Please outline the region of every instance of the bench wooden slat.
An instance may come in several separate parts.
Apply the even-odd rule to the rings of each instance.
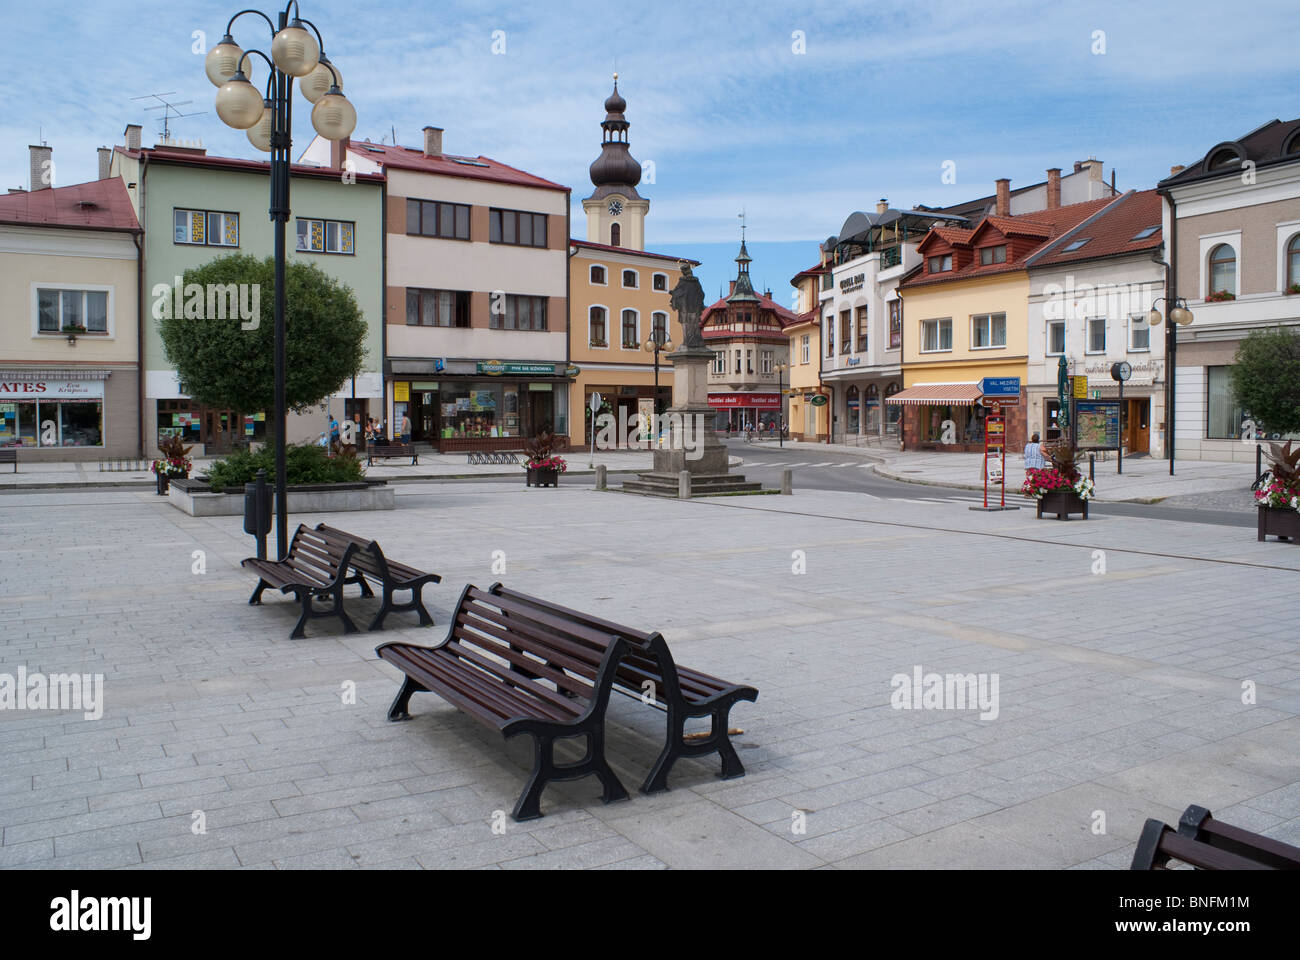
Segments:
[[[550,662],[531,660],[511,650],[508,646],[482,642],[474,638],[474,646],[464,643],[465,638],[460,632],[455,632],[453,641],[444,647],[500,676],[506,682],[519,685],[531,693],[568,710],[572,707],[573,699],[562,694],[565,689],[585,698],[590,696],[592,688],[591,683],[583,683],[551,667]],[[537,678],[548,679],[557,684],[557,690],[551,690],[537,683]],[[491,655],[508,660],[505,664],[493,661]],[[483,651],[487,651],[491,656],[485,656]]]
[[[434,622],[423,602],[422,591],[426,583],[441,583],[441,575],[423,572],[408,564],[397,564],[387,558],[377,542],[321,523],[315,529],[317,534],[336,546],[346,544],[353,548],[349,561],[368,596],[368,589],[361,578],[368,577],[380,584],[383,592],[381,605],[370,625],[371,630],[382,629],[385,618],[392,612],[411,611],[419,615],[421,626],[429,626]],[[411,590],[410,601],[398,602],[394,600],[394,593],[400,590]]]
[[[463,610],[457,617],[464,627],[479,631],[497,639],[504,639],[529,652],[539,653],[547,659],[574,671],[588,679],[594,678],[601,662],[590,657],[590,649],[524,621],[510,621],[493,618],[488,610],[476,605],[472,608]]]

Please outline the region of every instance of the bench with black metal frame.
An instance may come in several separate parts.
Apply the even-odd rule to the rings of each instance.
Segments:
[[[1203,870],[1300,870],[1300,848],[1215,820],[1209,809],[1191,804],[1184,812],[1176,830],[1156,819],[1147,820],[1138,842],[1130,870],[1152,870],[1167,869],[1171,859]]]
[[[618,636],[594,630],[581,621],[550,614],[536,614],[507,599],[497,597],[468,584],[461,594],[446,640],[432,648],[396,641],[377,646],[376,654],[405,673],[403,684],[387,715],[390,721],[411,720],[408,707],[413,692],[432,691],[475,719],[501,732],[506,739],[526,733],[534,738],[534,766],[511,814],[517,822],[541,817],[540,798],[548,783],[596,775],[603,786],[602,800],[607,803],[629,798],[626,790],[606,761],[604,746],[604,719],[617,665],[627,650],[627,642]],[[587,751],[581,760],[558,764],[553,754],[556,740],[585,736]],[[527,611],[527,618],[512,615]]]
[[[382,629],[385,617],[392,612],[414,611],[418,613],[421,627],[435,624],[422,601],[422,587],[428,583],[441,583],[440,575],[425,572],[407,564],[396,562],[385,556],[378,543],[321,523],[315,529],[318,533],[340,542],[352,542],[358,549],[351,555],[350,564],[354,571],[379,583],[382,590],[382,605],[368,629],[372,631]],[[411,600],[403,603],[393,601],[394,592],[412,590]],[[371,596],[371,593],[363,591],[363,596]]]
[[[346,633],[358,632],[356,627],[343,608],[343,587],[348,584],[359,584],[362,596],[374,596],[361,574],[348,575],[358,544],[299,524],[284,560],[276,561],[248,557],[240,564],[259,574],[259,582],[249,600],[250,605],[260,605],[263,591],[270,586],[285,594],[292,593],[301,605],[301,613],[290,638],[305,638],[305,627],[310,618],[339,617]],[[327,610],[314,608],[311,601],[316,597],[332,599],[334,604]]]
[[[0,448],[0,463],[11,463],[13,466],[13,471],[16,475],[17,461],[17,448]]]
[[[410,456],[412,465],[418,465],[418,454],[413,444],[395,443],[379,444],[370,446],[367,451],[367,466],[373,466],[376,459],[386,459]]]
[[[534,610],[537,614],[564,617],[604,633],[615,634],[628,640],[628,651],[620,662],[613,689],[629,697],[646,702],[646,693],[652,694],[655,707],[667,713],[665,745],[640,789],[647,794],[667,790],[669,773],[678,758],[720,754],[722,780],[744,777],[744,768],[729,737],[729,712],[738,700],[756,701],[758,692],[755,688],[729,682],[676,663],[661,633],[641,631],[506,588],[498,582],[489,591],[492,596],[512,602],[511,619],[521,616],[517,609]],[[685,727],[688,718],[710,718],[712,726],[707,735],[687,741]]]

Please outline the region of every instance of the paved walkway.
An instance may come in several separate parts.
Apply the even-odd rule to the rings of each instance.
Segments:
[[[1212,461],[1175,461],[1175,476],[1169,477],[1168,461],[1146,457],[1124,459],[1122,475],[1117,473],[1118,464],[1113,454],[1106,460],[1098,459],[1094,467],[1098,501],[1161,502],[1169,498],[1179,498],[1169,504],[1254,511],[1254,500],[1249,488],[1255,478],[1253,464]],[[859,446],[787,442],[784,448],[803,453],[831,452],[858,455],[876,463],[875,471],[882,476],[913,483],[982,490],[983,455],[978,453],[950,453],[923,451],[900,452],[896,446]],[[1018,492],[1024,480],[1023,457],[1009,451],[1006,461],[1007,490]],[[767,441],[732,449],[743,454],[779,447],[775,442]]]
[[[677,502],[562,485],[548,490],[490,484],[401,484],[395,512],[294,516],[294,523],[324,520],[376,537],[391,555],[443,574],[443,585],[425,592],[439,626],[421,631],[399,613],[394,631],[345,635],[331,622],[315,621],[306,640],[289,640],[294,604],[277,596],[248,607],[253,580],[237,564],[251,549],[237,517],[190,518],[143,490],[14,491],[0,498],[0,669],[104,674],[104,715],[0,709],[0,867],[107,868],[498,868],[1125,867],[1147,816],[1173,823],[1187,803],[1200,803],[1228,822],[1300,843],[1300,661],[1294,625],[1300,546],[1257,542],[1249,529],[1114,517],[1069,523],[824,492]],[[746,777],[720,782],[714,761],[681,760],[668,793],[604,807],[593,780],[552,786],[543,799],[544,819],[493,832],[494,815],[511,809],[530,764],[529,744],[504,741],[431,694],[414,698],[412,723],[385,722],[397,676],[373,654],[382,640],[440,641],[460,584],[497,581],[636,626],[661,629],[681,662],[760,689],[759,699],[732,712]],[[970,709],[895,709],[898,679],[917,671],[999,677],[996,717]],[[609,731],[612,766],[629,787],[640,783],[663,735],[662,715],[616,696]],[[348,601],[364,616],[375,601]]]

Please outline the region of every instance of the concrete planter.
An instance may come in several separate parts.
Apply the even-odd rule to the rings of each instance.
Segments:
[[[1290,509],[1265,506],[1258,506],[1258,541],[1263,542],[1267,536],[1276,536],[1281,540],[1300,544],[1300,511]]]
[[[1037,502],[1037,518],[1042,518],[1045,512],[1056,514],[1058,520],[1068,520],[1071,513],[1081,514],[1082,519],[1088,519],[1088,501],[1081,498],[1072,490],[1055,490],[1047,493]]]
[[[543,487],[547,486],[554,487],[558,486],[558,479],[559,471],[555,469],[526,468],[526,486],[536,486]]]
[[[383,481],[369,481],[360,483],[303,485],[288,486],[288,510],[289,514],[308,513],[327,513],[395,509],[395,491]],[[171,482],[168,496],[171,504],[191,516],[244,516],[244,497],[242,489],[213,493],[206,483],[195,480],[177,480]]]

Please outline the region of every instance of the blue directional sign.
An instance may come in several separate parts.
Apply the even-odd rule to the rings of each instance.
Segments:
[[[981,380],[981,393],[984,400],[997,400],[1002,399],[1019,400],[1021,381],[1019,377],[986,377]]]

